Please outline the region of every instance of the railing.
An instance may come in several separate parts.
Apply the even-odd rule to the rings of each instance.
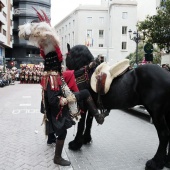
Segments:
[[[0,0],[5,7],[6,5],[6,0]]]
[[[5,43],[5,45],[7,41],[5,36],[1,33],[0,34],[0,43]]]
[[[34,9],[30,8],[15,8],[14,11],[14,15],[27,14],[31,14],[36,15],[36,13]],[[38,11],[43,10],[46,14],[47,16],[51,16],[50,15],[49,11],[48,13],[45,8],[39,8],[37,9]]]
[[[6,18],[4,17],[2,12],[0,12],[0,20],[5,26],[6,24]]]

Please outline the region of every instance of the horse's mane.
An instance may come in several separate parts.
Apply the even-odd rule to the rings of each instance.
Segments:
[[[94,60],[94,58],[90,51],[89,50],[85,45],[77,45],[73,47],[68,52],[66,59],[66,65],[68,69],[73,70],[78,70],[84,66],[87,65]]]

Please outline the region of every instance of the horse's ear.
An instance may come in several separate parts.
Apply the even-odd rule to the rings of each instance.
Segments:
[[[67,43],[67,49],[69,53],[70,51],[70,45],[71,44]]]

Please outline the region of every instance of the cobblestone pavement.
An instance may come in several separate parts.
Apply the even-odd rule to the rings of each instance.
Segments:
[[[17,81],[15,85],[11,85],[0,89],[0,166],[0,170],[76,170],[144,170],[146,161],[154,156],[157,148],[158,142],[156,131],[153,125],[149,123],[149,118],[134,114],[128,114],[123,111],[117,110],[113,110],[106,119],[103,125],[98,126],[94,119],[92,133],[93,140],[91,144],[84,145],[80,151],[74,152],[68,149],[68,142],[74,139],[74,135],[76,131],[76,126],[68,130],[68,135],[66,139],[63,155],[66,159],[69,159],[72,163],[70,167],[62,167],[54,164],[52,159],[54,155],[54,148],[46,145],[46,139],[44,135],[44,129],[41,125],[43,115],[39,112],[41,96],[41,89],[40,85],[26,84],[19,84]],[[164,170],[168,170],[165,167]]]

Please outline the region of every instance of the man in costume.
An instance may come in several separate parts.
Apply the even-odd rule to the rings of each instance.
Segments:
[[[63,58],[59,46],[59,42],[55,34],[55,31],[51,28],[49,19],[42,10],[43,16],[35,9],[41,22],[36,21],[19,26],[19,36],[29,41],[31,44],[40,48],[41,55],[44,59],[44,71],[41,79],[42,93],[42,103],[44,108],[46,127],[46,131],[47,135],[55,133],[57,137],[55,153],[54,159],[54,163],[63,166],[69,166],[71,163],[61,157],[65,139],[67,134],[67,129],[71,127],[75,123],[73,119],[78,119],[79,113],[77,106],[77,101],[85,100],[87,104],[89,109],[96,119],[96,121],[101,125],[104,121],[104,115],[100,114],[99,113],[92,99],[88,90],[83,90],[79,92],[75,81],[74,72],[72,71],[62,72],[62,62]],[[74,93],[71,91],[78,91]]]
[[[20,83],[23,84],[25,81],[25,71],[26,65],[22,65],[20,74],[19,75],[20,79]]]
[[[14,67],[13,67],[10,72],[11,77],[12,81],[11,83],[14,84],[15,80],[16,70],[18,68]]]

